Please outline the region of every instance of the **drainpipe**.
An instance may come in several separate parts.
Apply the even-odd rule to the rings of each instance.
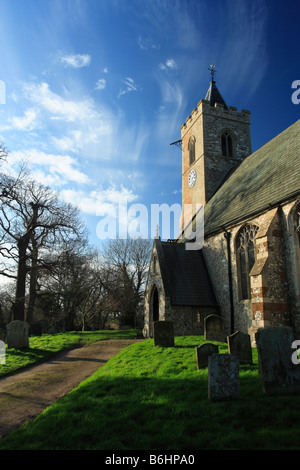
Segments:
[[[231,334],[235,333],[234,332],[234,312],[233,297],[232,276],[231,252],[230,242],[231,238],[231,232],[227,231],[225,227],[224,228],[224,236],[227,242],[228,267],[229,290],[230,308],[230,324]]]

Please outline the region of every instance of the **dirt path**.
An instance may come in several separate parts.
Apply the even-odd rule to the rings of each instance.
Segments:
[[[4,377],[0,379],[0,439],[29,420],[35,417],[51,404],[67,394],[81,382],[91,375],[111,358],[124,348],[131,344],[143,340],[104,340],[83,347],[57,354],[46,362],[32,367],[9,377]]]

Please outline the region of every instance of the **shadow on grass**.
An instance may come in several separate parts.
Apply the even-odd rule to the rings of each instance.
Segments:
[[[208,400],[207,369],[194,374],[193,378],[121,377],[110,377],[109,373],[96,373],[68,395],[49,408],[34,421],[24,426],[0,442],[0,449],[17,449],[118,450],[196,450],[221,449],[251,449],[300,448],[299,433],[295,434],[295,423],[300,423],[300,397],[267,397],[262,392],[258,378],[250,375],[241,378],[241,391],[239,399],[213,403]]]

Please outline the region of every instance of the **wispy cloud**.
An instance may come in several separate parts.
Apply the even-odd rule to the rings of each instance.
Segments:
[[[40,123],[47,129],[50,136],[50,141],[61,151],[78,151],[90,144],[94,145],[100,142],[103,137],[111,134],[112,130],[112,113],[108,110],[100,105],[96,106],[93,100],[89,97],[73,96],[65,90],[63,94],[59,94],[52,91],[48,83],[44,82],[40,83],[31,82],[24,85],[24,92],[25,98],[39,114]],[[19,126],[29,124],[30,119],[34,121],[34,114],[32,113],[24,116],[24,121],[16,122]]]
[[[96,83],[95,89],[98,90],[102,90],[106,88],[106,80],[104,79],[99,79]]]
[[[167,71],[173,70],[177,70],[178,68],[176,61],[172,58],[170,58],[165,61],[165,62],[159,64],[159,68],[162,70]]]
[[[140,35],[137,40],[139,48],[142,50],[146,50],[145,51],[150,49],[159,50],[160,48],[159,44],[155,43],[150,36],[144,36]]]
[[[139,90],[138,89],[138,87],[135,82],[133,78],[127,77],[126,79],[121,82],[123,83],[122,85],[119,92],[118,97],[119,97],[130,92]]]
[[[61,186],[70,182],[82,184],[86,184],[90,182],[89,177],[79,169],[79,164],[74,158],[68,155],[53,154],[40,151],[34,148],[26,150],[15,151],[10,154],[10,162],[12,163],[20,161],[25,161],[32,169],[33,176],[38,176],[38,180],[46,184],[52,183],[56,186]]]
[[[64,64],[67,67],[79,68],[84,67],[90,65],[91,60],[91,56],[88,54],[70,54],[72,55],[67,55],[63,56],[60,58],[60,62]]]
[[[7,124],[0,124],[0,129],[3,131],[13,130],[30,131],[32,130],[36,127],[37,123],[37,119],[38,111],[33,108],[28,108],[30,109],[25,110],[23,116],[13,116],[8,118],[7,120]]]
[[[129,203],[137,200],[138,196],[130,189],[123,186],[117,187],[112,185],[105,189],[101,188],[96,190],[88,191],[79,191],[71,189],[66,189],[61,191],[62,196],[66,202],[68,202],[78,207],[83,212],[89,214],[96,215],[101,213],[104,206],[110,205],[115,208],[125,201]]]

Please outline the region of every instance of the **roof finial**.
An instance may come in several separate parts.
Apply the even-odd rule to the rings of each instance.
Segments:
[[[210,73],[212,77],[212,81],[214,79],[214,75],[217,71],[215,67],[216,67],[216,62],[215,62],[207,69],[210,70]]]
[[[157,223],[156,228],[156,233],[155,238],[158,239],[159,237],[159,227]]]

